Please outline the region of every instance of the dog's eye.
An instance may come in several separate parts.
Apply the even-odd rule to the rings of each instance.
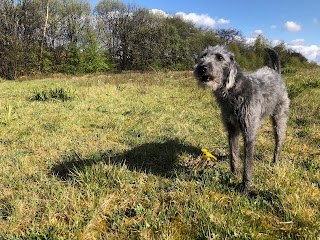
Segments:
[[[218,61],[222,61],[224,59],[222,55],[218,54],[217,53],[216,58]]]
[[[209,53],[205,53],[203,54],[202,54],[201,58],[203,58],[207,56],[208,54]]]

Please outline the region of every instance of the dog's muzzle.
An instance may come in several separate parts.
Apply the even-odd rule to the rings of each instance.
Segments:
[[[208,67],[205,65],[199,65],[196,70],[198,74],[199,78],[199,80],[203,82],[207,82],[211,80],[211,78],[209,74],[208,73]]]

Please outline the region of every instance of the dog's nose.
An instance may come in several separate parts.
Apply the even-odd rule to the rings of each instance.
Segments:
[[[202,74],[206,73],[208,69],[207,66],[203,65],[200,65],[198,68],[199,73],[203,73]]]

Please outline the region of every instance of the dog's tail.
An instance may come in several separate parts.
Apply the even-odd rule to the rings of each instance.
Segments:
[[[271,48],[266,47],[265,50],[267,52],[271,59],[272,63],[272,68],[277,72],[280,74],[281,72],[280,60],[278,54]]]

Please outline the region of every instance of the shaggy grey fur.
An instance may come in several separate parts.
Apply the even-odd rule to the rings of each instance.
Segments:
[[[239,137],[242,132],[245,149],[243,179],[243,191],[249,192],[252,185],[252,176],[254,152],[254,147],[258,128],[264,118],[270,115],[272,119],[273,123],[275,141],[274,162],[278,161],[285,136],[289,105],[289,100],[285,84],[280,75],[280,64],[278,56],[272,49],[266,49],[270,56],[272,61],[273,68],[264,67],[252,74],[247,74],[243,73],[235,61],[233,53],[229,52],[225,46],[218,46],[206,48],[199,57],[194,68],[194,74],[200,86],[209,87],[213,92],[221,108],[223,122],[228,133],[230,156],[230,162],[231,170],[234,174],[238,174],[239,150]]]

